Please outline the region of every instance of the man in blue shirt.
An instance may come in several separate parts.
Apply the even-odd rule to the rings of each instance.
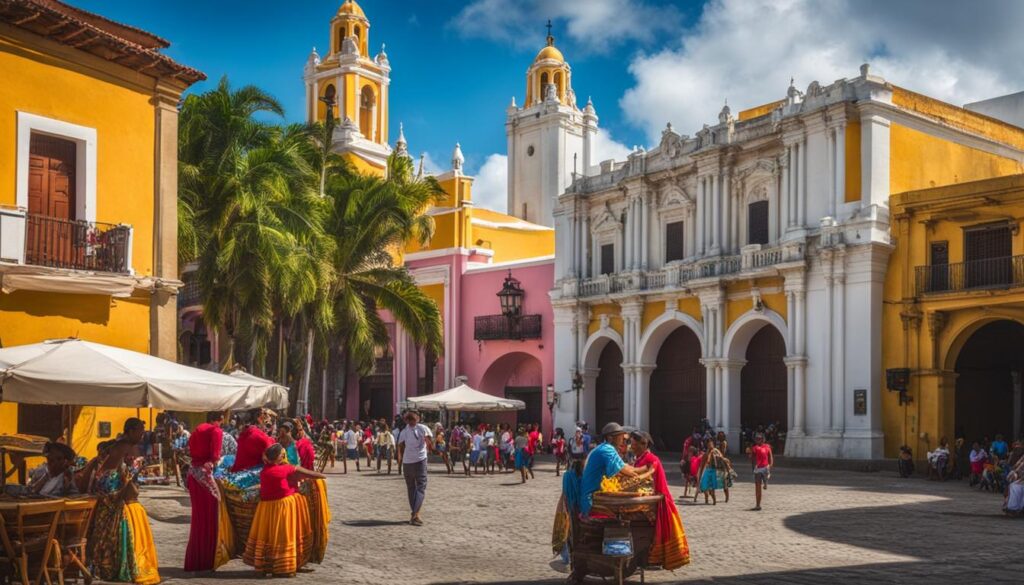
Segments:
[[[589,515],[593,501],[593,494],[600,490],[601,481],[606,477],[648,477],[652,472],[650,466],[636,468],[624,462],[619,453],[627,438],[627,430],[617,423],[612,422],[605,425],[602,431],[603,442],[592,451],[587,458],[581,482],[580,512],[584,515]]]

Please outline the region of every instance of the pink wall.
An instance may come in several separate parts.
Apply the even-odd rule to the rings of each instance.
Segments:
[[[454,299],[447,312],[450,323],[444,324],[455,340],[456,352],[452,376],[467,376],[470,387],[502,397],[507,386],[540,388],[539,397],[541,405],[542,429],[547,437],[551,432],[550,413],[545,402],[545,387],[554,382],[553,350],[554,346],[553,313],[548,294],[554,284],[554,260],[481,268],[477,265],[469,268],[468,256],[454,254],[436,258],[408,262],[410,270],[447,265],[452,275],[449,299]],[[474,317],[501,314],[497,295],[510,268],[524,291],[523,314],[541,314],[541,338],[528,340],[475,341],[474,336]],[[404,377],[396,371],[395,388],[397,397],[399,384],[404,381],[410,395],[414,395],[414,374],[408,373]],[[437,367],[443,376],[443,359]],[[443,379],[436,390],[444,389]]]

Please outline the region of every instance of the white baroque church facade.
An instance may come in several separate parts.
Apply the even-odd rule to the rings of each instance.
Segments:
[[[863,66],[860,76],[823,86],[814,81],[803,93],[791,85],[784,99],[734,116],[726,105],[716,122],[687,137],[668,125],[657,148],[636,150],[624,161],[606,162],[594,176],[579,177],[558,199],[554,211],[557,236],[556,282],[551,294],[555,313],[556,386],[560,391],[555,424],[567,429],[579,418],[596,428],[613,419],[652,431],[660,448],[678,452],[684,438],[705,416],[714,428],[727,432],[732,450],[739,449],[741,429],[776,425],[783,430],[786,456],[873,459],[882,458],[881,301],[889,253],[890,122],[896,119],[930,133],[950,131],[892,102],[893,87]]]

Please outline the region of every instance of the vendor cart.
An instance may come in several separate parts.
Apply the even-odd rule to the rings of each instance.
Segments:
[[[570,530],[570,548],[572,572],[568,583],[582,583],[587,576],[612,577],[620,585],[639,569],[641,578],[640,582],[644,584],[644,568],[654,539],[657,510],[663,495],[640,495],[629,492],[595,492],[590,516],[573,518]]]

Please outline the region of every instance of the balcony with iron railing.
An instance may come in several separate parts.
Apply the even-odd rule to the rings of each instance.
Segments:
[[[474,322],[474,339],[478,341],[495,340],[514,340],[537,339],[541,338],[542,329],[541,324],[541,314],[523,315],[516,317],[511,317],[504,315],[498,315],[476,316]]]
[[[1024,255],[1017,255],[968,261],[957,263],[920,266],[915,267],[915,276],[917,296],[987,290],[998,290],[1024,287]]]
[[[131,228],[126,225],[63,219],[28,213],[25,217],[25,263],[32,265],[66,269],[126,274],[130,272],[129,255]]]
[[[571,282],[563,294],[583,298],[624,293],[657,291],[682,287],[694,281],[734,276],[754,276],[786,264],[804,261],[804,246],[798,242],[772,247],[763,247],[757,244],[744,247],[739,255],[722,256],[702,258],[686,263],[674,263],[657,270],[616,273],[603,275]]]
[[[0,261],[5,263],[123,275],[131,273],[131,250],[132,228],[128,225],[65,219],[27,212],[22,208],[0,207]]]
[[[197,280],[188,280],[179,290],[177,300],[179,310],[193,307],[197,307],[202,304],[201,297],[201,289]]]

